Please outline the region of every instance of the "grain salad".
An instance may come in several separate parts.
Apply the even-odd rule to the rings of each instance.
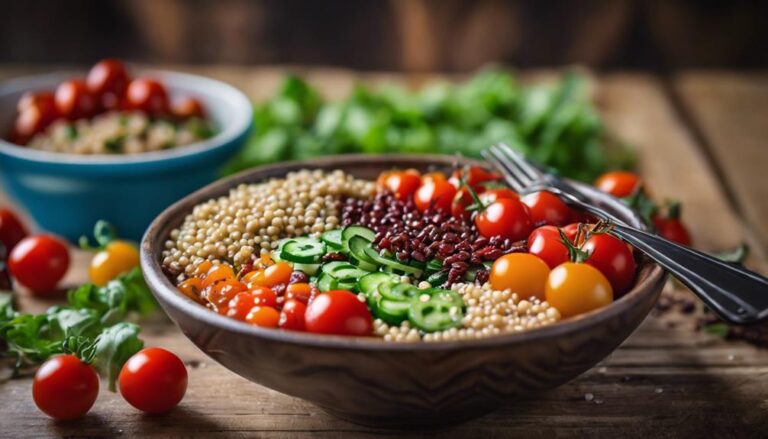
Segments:
[[[608,305],[630,288],[636,271],[631,248],[611,235],[610,224],[588,222],[590,218],[572,209],[553,194],[541,192],[523,198],[503,185],[500,176],[477,167],[457,169],[450,177],[438,171],[423,175],[413,169],[383,172],[375,182],[357,179],[340,171],[303,170],[263,183],[237,186],[227,195],[198,204],[178,229],[172,232],[163,253],[163,266],[176,279],[179,292],[217,313],[252,325],[313,333],[378,337],[384,342],[433,342],[471,340],[534,330]],[[622,260],[621,264],[604,265],[609,250]]]
[[[34,136],[27,147],[52,152],[89,155],[94,154],[136,154],[185,146],[212,137],[214,130],[210,123],[202,119],[194,118],[179,122],[168,119],[151,118],[146,113],[138,111],[128,112],[119,112],[115,111],[102,114],[90,119],[83,119],[72,121],[61,119],[55,122],[43,132]]]

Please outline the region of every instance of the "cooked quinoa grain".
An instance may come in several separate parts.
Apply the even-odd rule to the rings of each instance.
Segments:
[[[277,247],[278,241],[284,238],[310,234],[316,236],[325,231],[339,228],[340,201],[345,198],[369,198],[375,193],[375,184],[369,181],[356,179],[340,170],[330,172],[302,170],[288,174],[284,179],[274,179],[258,184],[242,184],[231,190],[229,194],[197,205],[181,226],[172,232],[163,252],[163,266],[170,272],[184,277],[191,274],[203,260],[224,261],[239,265],[264,252],[268,252]]]
[[[519,332],[552,324],[560,320],[560,312],[546,302],[534,297],[522,299],[510,290],[499,291],[492,289],[488,282],[482,285],[457,283],[451,289],[461,295],[467,307],[466,314],[460,327],[433,333],[421,334],[409,325],[407,320],[399,326],[390,326],[378,319],[374,321],[374,332],[388,341],[400,342],[421,340],[426,342],[459,340],[481,338],[507,333]]]

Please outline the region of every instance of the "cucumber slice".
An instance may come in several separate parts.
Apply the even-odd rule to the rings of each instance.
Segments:
[[[316,286],[321,292],[325,292],[336,289],[338,284],[338,280],[330,274],[326,273],[320,273],[322,274],[318,277]]]
[[[322,256],[326,253],[326,247],[324,243],[316,238],[308,237],[301,237],[291,239],[284,244],[280,252],[280,257],[285,260],[300,263],[314,263],[319,261]]]
[[[372,243],[361,236],[355,235],[348,242],[350,259],[354,262],[361,268],[371,271],[375,271],[378,267],[375,261],[365,254],[365,248],[372,248]]]
[[[399,276],[392,275],[385,273],[369,273],[358,280],[359,290],[368,296],[373,296],[374,293],[378,291],[378,287],[385,282],[395,282],[399,280]]]
[[[408,312],[411,306],[410,302],[395,301],[382,298],[379,300],[375,309],[375,316],[390,325],[400,325],[408,316]]]
[[[375,232],[368,228],[358,225],[352,225],[344,228],[341,233],[342,247],[342,251],[346,253],[350,251],[349,243],[353,236],[359,236],[366,239],[369,242],[373,242],[375,239]]]
[[[463,320],[464,314],[462,306],[457,305],[449,296],[443,297],[440,293],[430,296],[427,300],[421,300],[421,296],[413,300],[408,311],[408,320],[417,328],[425,332],[433,332],[440,331],[459,326]],[[446,292],[457,294],[451,291],[445,290],[441,291]]]
[[[339,269],[355,269],[356,267],[348,262],[344,261],[334,261],[326,263],[321,266],[321,271],[330,274],[335,276],[333,277],[339,277],[334,274],[334,272]]]
[[[425,280],[433,286],[440,286],[444,284],[448,279],[448,271],[438,271],[433,273]]]
[[[352,280],[349,280],[345,281],[339,281],[335,288],[338,289],[346,290],[356,292],[357,282]]]
[[[321,240],[326,243],[327,246],[339,252],[342,248],[342,239],[341,235],[342,231],[341,229],[334,229],[336,230],[327,231],[321,235]]]
[[[340,281],[348,282],[349,281],[356,283],[358,279],[370,273],[346,262],[335,261],[323,265],[321,269],[324,273],[328,273]]]
[[[421,269],[407,265],[381,255],[371,247],[365,248],[365,254],[377,264],[389,267],[393,270],[404,274],[408,274],[418,278],[421,277],[422,271]]]
[[[309,276],[313,276],[317,274],[320,268],[320,264],[311,264],[293,263],[293,270],[298,270],[303,272]]]
[[[410,284],[400,283],[393,283],[383,283],[378,286],[378,291],[382,298],[394,301],[408,302],[419,295],[421,291],[416,287]]]

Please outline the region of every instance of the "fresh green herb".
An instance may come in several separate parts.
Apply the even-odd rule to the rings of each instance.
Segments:
[[[723,338],[727,336],[730,330],[730,326],[726,323],[718,322],[719,323],[714,323],[703,326],[704,331],[710,334],[716,335]]]
[[[123,151],[125,136],[118,136],[107,139],[104,144],[106,149],[109,153],[120,153]]]
[[[72,140],[78,139],[77,138],[79,134],[77,129],[75,125],[73,124],[67,124],[65,127],[65,132],[67,139]]]
[[[307,159],[322,155],[345,153],[430,153],[457,154],[478,158],[482,150],[494,143],[504,142],[542,164],[568,177],[591,181],[606,170],[632,167],[635,158],[627,147],[606,132],[598,115],[592,106],[583,79],[575,74],[566,74],[560,82],[552,85],[521,86],[513,76],[503,71],[487,70],[462,84],[437,83],[415,92],[392,86],[374,89],[359,84],[344,101],[324,103],[316,90],[296,76],[288,76],[275,96],[254,108],[255,130],[247,145],[224,171],[230,173],[261,164],[290,159]]]
[[[121,367],[128,358],[142,348],[143,344],[138,338],[139,326],[121,321],[133,314],[145,315],[155,310],[157,306],[138,268],[119,276],[103,287],[87,284],[68,292],[68,305],[50,307],[45,314],[36,315],[19,313],[14,310],[8,294],[0,295],[0,340],[6,344],[0,351],[0,355],[10,355],[16,359],[16,371],[23,367],[39,364],[54,355],[67,352],[77,355],[86,362],[92,362],[109,379],[110,389],[114,390],[114,382]]]

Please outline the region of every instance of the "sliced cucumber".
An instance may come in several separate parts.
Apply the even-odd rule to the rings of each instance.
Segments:
[[[311,264],[293,263],[293,270],[298,270],[303,272],[309,276],[313,276],[317,274],[320,268],[320,264]]]
[[[443,285],[447,281],[448,277],[448,271],[438,271],[433,273],[428,277],[426,281],[431,285],[436,287]]]
[[[372,243],[361,236],[357,235],[348,240],[350,261],[362,269],[370,271],[375,271],[379,268],[375,261],[365,254],[365,248],[372,248]]]
[[[334,229],[336,230],[327,231],[321,235],[321,240],[326,243],[326,245],[334,250],[339,251],[342,249],[342,239],[341,235],[342,231],[341,229]]]
[[[420,291],[418,288],[410,284],[402,283],[393,283],[383,283],[379,285],[378,290],[379,294],[384,298],[389,300],[396,301],[407,302],[419,295]]]
[[[325,292],[336,289],[338,285],[338,280],[330,274],[326,273],[320,273],[322,274],[318,277],[316,286],[321,292]]]
[[[285,260],[300,263],[315,263],[319,261],[322,256],[326,253],[326,244],[316,238],[308,237],[300,237],[291,239],[283,244],[280,253],[280,257]]]
[[[422,273],[421,269],[404,264],[381,255],[371,247],[365,248],[365,254],[377,264],[391,268],[393,271],[411,275],[418,278]]]
[[[331,275],[340,281],[356,283],[358,279],[370,273],[346,262],[335,261],[324,265],[321,268],[322,271]]]
[[[352,225],[344,228],[341,233],[342,249],[343,252],[349,252],[350,250],[349,244],[352,237],[357,236],[364,238],[369,242],[373,242],[375,239],[375,232],[368,228],[358,225]]]
[[[345,290],[352,291],[356,291],[357,283],[356,281],[351,280],[348,280],[344,281],[339,281],[335,288]]]
[[[379,300],[375,309],[375,316],[390,325],[400,325],[408,316],[408,312],[411,306],[410,302],[395,301],[382,298]]]
[[[356,267],[348,262],[344,261],[335,261],[326,263],[321,266],[321,272],[328,273],[337,277],[339,277],[334,274],[335,270],[348,268],[349,269],[355,269]]]
[[[359,290],[367,296],[373,296],[375,292],[377,292],[379,285],[385,282],[396,282],[400,278],[397,276],[380,272],[378,273],[370,273],[360,278],[358,282],[359,286]]]

